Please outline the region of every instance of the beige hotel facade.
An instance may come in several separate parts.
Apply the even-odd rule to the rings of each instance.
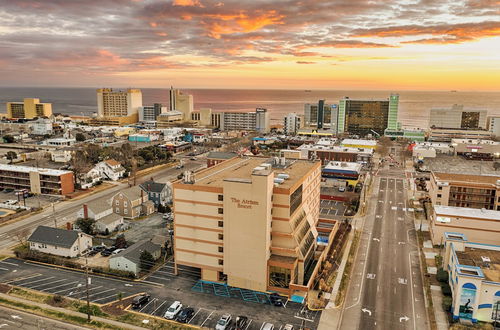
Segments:
[[[200,268],[202,280],[226,283],[231,286],[258,291],[277,291],[287,295],[306,294],[312,280],[308,275],[315,266],[316,241],[317,233],[316,226],[319,216],[321,162],[316,161],[276,158],[249,157],[245,158],[236,157],[188,176],[184,180],[173,184],[174,206],[174,244],[176,265],[185,265]]]

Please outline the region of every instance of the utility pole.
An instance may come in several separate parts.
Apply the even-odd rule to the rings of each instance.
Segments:
[[[57,220],[55,214],[55,205],[53,202],[52,205],[53,216],[54,222],[54,228],[57,228]]]
[[[90,309],[89,290],[89,285],[90,277],[89,279],[88,261],[87,256],[85,256],[86,274],[86,291],[87,309],[87,321],[90,322],[91,320],[90,313]]]

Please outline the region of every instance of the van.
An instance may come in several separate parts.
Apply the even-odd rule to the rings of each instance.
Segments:
[[[171,319],[169,320],[175,319],[175,318],[182,308],[182,303],[181,305],[180,301],[174,301],[176,302],[172,303],[165,313],[164,316],[165,319]]]

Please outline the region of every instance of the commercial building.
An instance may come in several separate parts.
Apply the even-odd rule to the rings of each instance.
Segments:
[[[346,147],[354,148],[371,149],[375,149],[377,145],[377,141],[375,140],[352,139],[351,139],[343,139],[340,144],[341,146]]]
[[[294,113],[288,113],[284,118],[283,126],[283,130],[285,135],[293,135],[297,134],[300,128],[302,127],[303,123],[303,118],[302,118],[298,115]]]
[[[444,243],[444,232],[458,232],[464,234],[474,242],[485,244],[498,244],[500,241],[500,211],[493,210],[459,207],[435,205],[430,217],[430,227],[431,239],[434,245],[439,245]]]
[[[172,87],[169,91],[169,103],[170,111],[178,111],[182,113],[182,120],[187,121],[191,120],[191,116],[194,107],[193,96],[188,94],[184,94],[179,90]]]
[[[112,126],[136,123],[138,120],[138,114],[139,110],[142,106],[142,93],[140,89],[131,89],[115,91],[111,88],[104,88],[100,89],[97,89],[97,95],[98,117],[90,121],[92,125],[110,125]]]
[[[441,142],[420,142],[410,146],[410,150],[412,151],[412,156],[417,159],[431,158],[435,158],[437,155],[441,154],[454,155],[454,149],[449,143]]]
[[[166,128],[171,127],[183,121],[183,113],[179,111],[168,111],[157,116],[157,128]]]
[[[302,152],[301,159],[311,159],[316,158],[321,160],[323,165],[325,165],[331,161],[369,163],[373,157],[374,149],[368,148],[357,148],[338,146],[329,146],[318,144],[305,144],[297,148],[297,150]]]
[[[153,104],[155,105],[145,106],[139,107],[138,111],[139,119],[140,122],[151,122],[156,121],[158,116],[162,113],[167,112],[167,108],[162,106],[164,105],[157,103]]]
[[[400,125],[397,121],[399,97],[397,94],[391,94],[388,100],[356,100],[346,97],[339,101],[338,122],[338,133],[347,133],[362,136],[370,135],[374,134],[378,136],[383,135],[386,129],[398,130]]]
[[[201,111],[196,111],[191,114],[191,120],[195,122],[200,126],[204,127],[208,127],[219,128],[220,126],[220,122],[221,114],[223,113],[217,112],[213,112],[212,109],[208,108],[203,108],[199,110]]]
[[[51,120],[47,118],[38,118],[38,119],[32,122],[32,131],[31,133],[35,135],[52,135],[53,133],[53,125]]]
[[[441,128],[464,129],[476,129],[474,130],[486,129],[487,125],[487,110],[464,110],[462,105],[454,105],[448,109],[430,109],[429,128]]]
[[[223,162],[224,161],[234,158],[238,156],[238,154],[234,152],[210,152],[207,156],[207,167],[211,167],[218,164]]]
[[[269,112],[265,109],[261,108],[257,108],[255,112],[227,112],[221,113],[220,120],[220,129],[224,131],[233,130],[242,130],[257,131],[263,133],[270,132],[270,125]]]
[[[431,128],[428,134],[428,141],[445,142],[449,142],[453,139],[492,139],[492,132],[485,130],[463,129],[455,129],[435,128]]]
[[[487,118],[487,128],[490,133],[495,137],[500,136],[500,116],[490,116],[488,117]]]
[[[500,157],[500,142],[490,140],[468,139],[453,139],[451,142],[456,154],[464,157],[468,159],[491,160],[495,159]]]
[[[74,138],[51,138],[53,139],[48,139],[44,141],[44,144],[49,146],[58,147],[67,147],[72,146],[76,143],[76,139]]]
[[[494,245],[484,244],[478,243],[472,240],[468,240],[467,236],[459,233],[445,233],[445,252],[444,261],[445,269],[448,273],[449,283],[452,293],[452,304],[451,313],[455,321],[477,323],[478,321],[485,322],[500,322],[500,246],[498,242]]]
[[[338,183],[340,182],[346,185],[350,185],[355,186],[358,182],[362,166],[360,163],[352,162],[338,162],[332,161],[327,164],[322,170],[322,177],[328,180],[332,180]]]
[[[500,210],[500,174],[494,168],[492,162],[487,162],[471,160],[466,160],[461,157],[440,156],[438,157],[424,160],[424,164],[431,172],[429,192],[433,205],[437,205],[463,207],[479,209]]]
[[[321,168],[319,161],[293,160],[274,158],[249,157],[231,159],[193,174],[188,172],[183,181],[173,183],[174,206],[175,260],[177,265],[186,265],[200,268],[202,280],[226,282],[230,286],[259,291],[277,291],[302,301],[314,282],[313,275],[319,265],[315,256],[317,232],[316,227],[319,215]]]
[[[71,258],[79,256],[89,248],[92,246],[92,238],[91,236],[76,230],[67,230],[45,226],[38,226],[27,240],[30,251],[31,250],[54,255]]]
[[[317,104],[312,104],[308,103],[304,105],[304,127],[308,128],[312,128],[320,131],[325,130],[329,131],[333,134],[337,134],[338,118],[338,108],[337,104],[329,104],[325,103],[325,100],[319,100]]]
[[[36,117],[50,117],[52,114],[52,103],[40,103],[40,100],[37,98],[25,98],[23,102],[6,102],[7,112],[7,118],[15,118],[32,119]]]
[[[73,172],[69,171],[30,167],[13,165],[0,164],[0,188],[27,189],[33,193],[38,194],[43,194],[64,195],[74,192],[74,183]]]

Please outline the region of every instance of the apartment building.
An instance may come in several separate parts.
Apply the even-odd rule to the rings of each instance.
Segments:
[[[40,100],[37,98],[26,98],[21,102],[6,102],[7,112],[7,118],[15,118],[32,119],[36,117],[48,117],[52,115],[52,103],[40,103]]]
[[[169,91],[169,105],[170,111],[177,111],[181,112],[182,116],[182,121],[187,121],[191,120],[191,116],[194,108],[193,96],[189,94],[184,94],[179,90],[172,87]]]
[[[134,89],[120,90],[116,91],[111,88],[104,88],[100,89],[97,89],[97,95],[98,117],[90,121],[92,125],[112,125],[112,126],[136,123],[138,120],[138,112],[140,107],[142,107],[142,93],[140,89]]]
[[[500,322],[500,247],[497,240],[496,244],[482,244],[466,237],[468,236],[458,233],[445,233],[445,254],[443,259],[445,268],[449,275],[449,283],[452,293],[452,306],[451,311],[453,320],[465,323],[490,322]]]
[[[269,112],[265,109],[261,108],[257,108],[255,112],[227,112],[221,113],[220,120],[220,129],[228,131],[229,130],[242,130],[257,131],[262,133],[266,133],[270,131],[270,125]]]
[[[285,135],[293,135],[297,134],[299,130],[303,125],[303,117],[300,116],[294,113],[288,113],[284,118],[283,127],[283,131]]]
[[[491,116],[487,117],[487,127],[488,131],[493,135],[491,136],[500,136],[500,116]]]
[[[453,139],[491,139],[493,135],[490,131],[486,130],[472,129],[462,129],[440,128],[431,128],[428,133],[428,141],[445,142],[449,142]]]
[[[45,194],[64,195],[74,192],[74,183],[73,172],[69,171],[58,170],[14,165],[0,164],[0,188],[27,189],[33,193],[38,194]]]
[[[315,261],[317,231],[316,226],[319,216],[321,165],[319,161],[299,160],[276,158],[249,157],[245,158],[233,158],[193,174],[187,173],[183,181],[173,183],[174,208],[175,258],[177,265],[186,265],[200,268],[202,280],[224,282],[231,286],[258,291],[277,291],[292,297],[303,297],[312,286],[314,279],[310,274],[314,274],[318,265]]]
[[[454,104],[451,108],[437,109],[430,109],[429,128],[465,129],[486,129],[487,125],[487,110],[464,110],[463,105]]]
[[[165,107],[160,103],[156,103],[154,104],[149,106],[145,106],[139,107],[138,111],[139,121],[142,122],[152,122],[156,121],[158,116],[162,113],[167,112],[167,108]]]
[[[217,112],[213,112],[212,109],[208,108],[203,108],[199,110],[201,111],[195,111],[191,113],[191,121],[192,121],[196,122],[199,126],[206,127],[210,127],[219,128],[220,126],[220,122],[221,114],[223,113]]]
[[[333,134],[337,134],[338,118],[338,106],[335,104],[329,104],[325,103],[325,100],[320,100],[315,104],[306,103],[304,106],[304,127],[312,128],[319,130],[328,130]]]

